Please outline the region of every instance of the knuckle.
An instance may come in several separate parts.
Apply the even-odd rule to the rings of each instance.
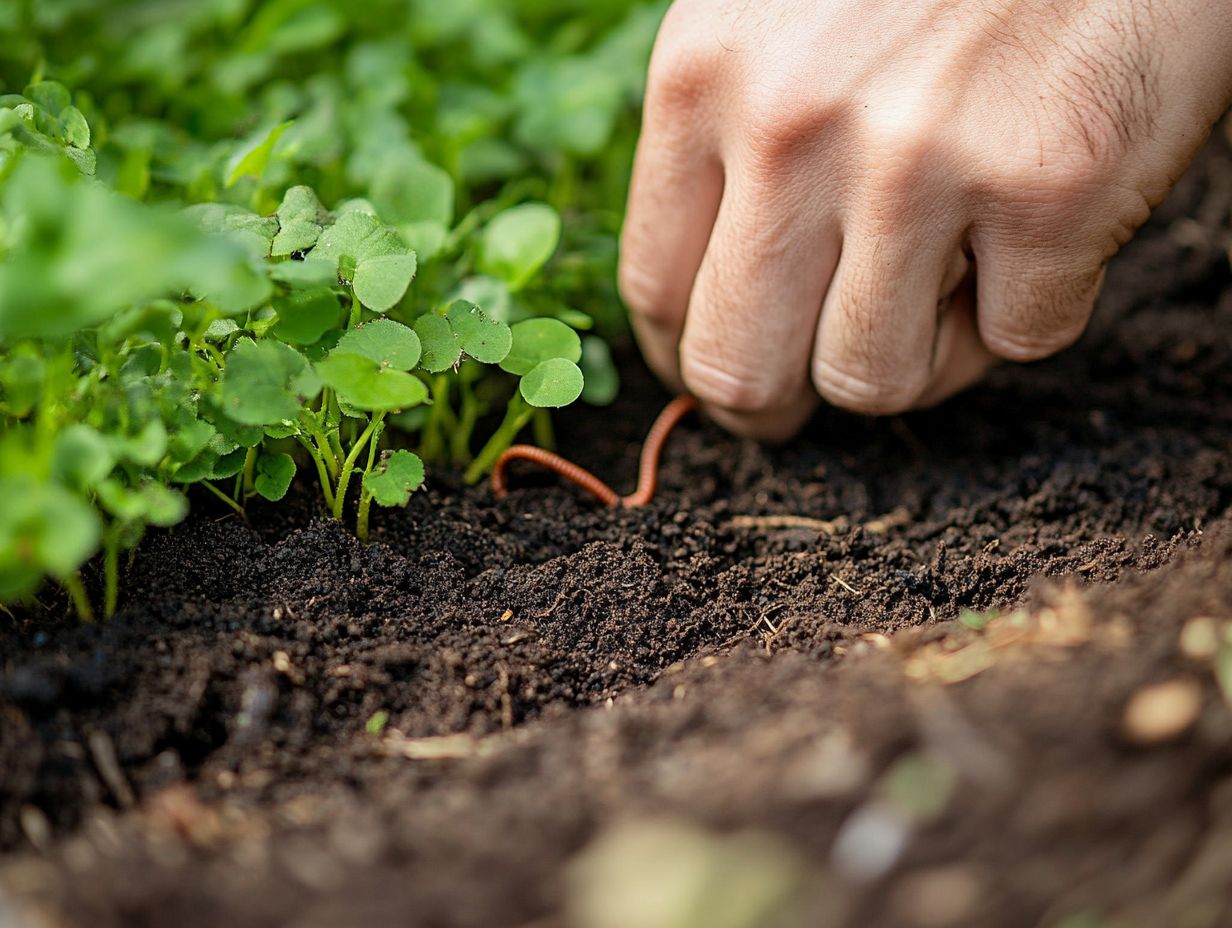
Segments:
[[[823,131],[835,118],[835,107],[800,85],[798,77],[789,74],[782,77],[762,75],[746,88],[741,108],[745,144],[754,162],[769,168],[794,161],[802,151],[815,144]]]
[[[873,179],[873,186],[876,193],[894,200],[905,198],[917,191],[936,147],[937,127],[926,117],[904,114],[898,118],[879,120],[876,124],[866,127],[864,133],[863,149],[870,153],[871,163],[877,167]]]
[[[995,173],[996,199],[1008,206],[1011,216],[1026,228],[1037,228],[1040,233],[1050,237],[1060,227],[1070,225],[1074,219],[1082,216],[1093,197],[1107,187],[1108,173],[1104,166],[1083,154],[1054,155],[1041,163],[1010,158],[1008,165]]]
[[[1102,266],[1096,265],[1078,272],[1061,270],[1049,276],[1021,281],[1001,296],[987,309],[980,307],[978,325],[980,337],[990,352],[1005,360],[1024,362],[1040,360],[1067,348],[1081,337],[1090,318],[1102,279]],[[1041,266],[1058,266],[1046,257],[1036,256],[1033,260]]]
[[[672,22],[670,11],[655,45],[648,70],[645,107],[649,114],[660,113],[670,116],[696,111],[707,97],[715,91],[717,77],[722,67],[718,54],[722,49],[714,39],[700,40],[687,25]]]
[[[869,369],[854,371],[829,359],[821,358],[814,361],[812,372],[814,387],[823,398],[832,404],[849,411],[869,415],[886,415],[904,412],[911,409],[923,391],[924,384],[911,375],[883,373]]]
[[[645,105],[648,113],[662,113],[669,117],[694,111],[699,108],[713,83],[713,72],[708,63],[700,58],[679,53],[656,57],[648,75]]]
[[[1081,336],[1085,328],[1085,323],[1076,325],[1071,322],[1060,326],[1029,326],[1018,323],[990,323],[981,325],[980,330],[981,339],[992,354],[1004,360],[1023,363],[1041,360],[1059,352],[1076,342]]]
[[[712,356],[690,349],[686,346],[682,351],[681,364],[681,376],[688,390],[703,403],[734,413],[757,413],[772,409],[781,403],[784,391],[781,385],[776,383],[762,371],[741,370]]]

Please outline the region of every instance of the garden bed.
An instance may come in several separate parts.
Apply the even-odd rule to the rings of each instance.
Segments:
[[[539,475],[518,470],[506,501],[437,473],[407,509],[375,514],[370,547],[319,515],[308,488],[291,507],[251,507],[248,523],[200,498],[189,522],[139,548],[115,619],[86,628],[30,610],[0,622],[0,924],[26,926],[542,926],[771,925],[851,926],[1218,925],[1232,924],[1232,673],[1218,623],[1232,621],[1232,301],[1228,257],[1232,159],[1224,141],[1209,150],[1143,236],[1114,264],[1098,321],[1081,346],[1045,364],[999,371],[984,385],[934,411],[874,422],[823,411],[803,440],[771,451],[690,419],[668,444],[659,497],[644,511],[608,511]],[[561,416],[559,447],[623,490],[633,480],[639,439],[665,397],[629,356],[624,394],[609,412]],[[641,910],[658,882],[677,888],[677,922]],[[732,900],[761,900],[745,922],[705,913]]]

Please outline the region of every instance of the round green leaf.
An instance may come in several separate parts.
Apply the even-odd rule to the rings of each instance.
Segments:
[[[9,415],[22,419],[31,412],[42,397],[47,365],[43,359],[35,353],[33,348],[26,347],[7,351],[8,356],[0,362],[0,388],[3,392]]]
[[[453,180],[447,172],[412,153],[408,155],[398,153],[385,158],[371,184],[371,197],[382,218],[393,223],[429,222],[446,227],[452,223],[455,197]]]
[[[391,411],[409,408],[424,402],[428,397],[427,387],[416,377],[408,373],[382,367],[370,358],[358,354],[336,351],[316,364],[317,372],[326,384],[337,391],[340,399],[355,408],[370,411]]]
[[[178,524],[188,515],[188,503],[184,495],[156,482],[149,482],[142,485],[138,492],[144,506],[143,519],[150,524],[165,528]]]
[[[176,467],[171,478],[173,482],[181,484],[192,484],[211,479],[220,462],[219,454],[211,450],[205,450],[194,458]],[[136,510],[137,502],[114,487],[104,487],[105,492],[100,491],[100,498],[107,509],[119,518],[126,519],[137,519]]]
[[[342,311],[341,302],[333,291],[328,288],[293,292],[275,302],[278,321],[273,331],[277,337],[291,344],[306,345],[314,344],[328,331],[339,324]]]
[[[396,230],[384,225],[374,216],[364,211],[354,209],[344,210],[341,206],[336,221],[322,232],[316,245],[310,254],[310,259],[331,261],[336,267],[343,257],[348,257],[357,264],[371,258],[397,255],[404,256],[409,253],[408,247]]]
[[[215,480],[221,480],[233,477],[241,472],[246,462],[248,448],[238,447],[228,451],[218,449],[211,443],[211,450],[215,455],[219,455],[209,474],[208,479]]]
[[[447,320],[432,311],[419,317],[414,324],[414,330],[420,339],[422,348],[421,367],[431,373],[440,373],[457,365],[461,358],[462,350],[452,328]]]
[[[83,114],[75,106],[69,106],[60,113],[60,120],[64,128],[66,141],[75,148],[84,149],[89,148],[91,137],[90,128]]]
[[[105,511],[119,522],[139,525],[152,524],[161,527],[169,527],[178,523],[187,515],[188,505],[183,494],[152,481],[135,488],[126,485],[115,479],[108,479],[98,486],[98,499]],[[208,462],[215,456],[208,454],[202,456],[202,460]],[[178,482],[196,482],[192,481],[181,481],[178,472],[174,479]]]
[[[277,502],[284,498],[296,473],[296,465],[293,458],[285,454],[263,454],[257,459],[254,486],[259,495],[272,502]]]
[[[551,257],[559,243],[561,232],[561,220],[556,211],[546,204],[528,203],[503,211],[493,218],[484,231],[480,242],[478,265],[480,272],[504,279],[515,290],[520,289],[536,274]]]
[[[315,223],[298,220],[289,220],[281,222],[279,230],[272,243],[271,250],[271,255],[275,257],[283,257],[298,253],[305,252],[313,247],[320,235],[321,227]]]
[[[204,334],[204,340],[216,343],[224,341],[232,335],[239,331],[239,326],[233,319],[217,319],[210,323]]]
[[[289,188],[285,193],[283,199],[276,212],[278,219],[281,223],[300,221],[321,224],[328,215],[315,192],[308,186],[298,185]]]
[[[145,424],[135,436],[124,436],[112,435],[111,442],[114,452],[121,459],[143,467],[152,467],[157,466],[167,452],[169,442],[166,428],[160,420],[155,419]]]
[[[352,283],[355,295],[366,308],[381,313],[389,311],[400,302],[408,289],[417,269],[417,257],[412,251],[407,253],[377,256],[360,260],[357,265]]]
[[[527,374],[540,363],[551,358],[562,358],[576,363],[582,358],[582,343],[576,332],[560,321],[550,318],[534,318],[517,323],[511,327],[512,347],[500,365],[503,370],[519,376]]]
[[[271,425],[297,418],[304,402],[319,393],[321,384],[306,360],[294,349],[280,342],[243,340],[227,355],[222,384],[223,407],[227,415],[235,421],[247,425]]]
[[[339,341],[336,350],[365,356],[380,365],[401,371],[411,371],[419,361],[422,349],[420,338],[411,328],[389,319],[376,319],[357,328],[347,331]]]
[[[171,437],[168,448],[173,461],[180,463],[192,460],[205,448],[216,435],[216,430],[211,423],[196,417],[195,412],[182,406],[172,427]]]
[[[279,230],[273,241],[271,252],[272,256],[284,256],[306,251],[315,245],[322,231],[322,221],[327,215],[314,191],[304,186],[296,186],[289,189],[277,211]]]
[[[508,355],[512,345],[512,332],[505,323],[493,319],[477,306],[464,300],[457,300],[449,307],[446,317],[463,351],[480,362],[494,364],[501,362]]]
[[[7,599],[31,592],[45,573],[61,578],[72,574],[96,551],[101,531],[100,521],[93,507],[78,496],[55,484],[41,484],[23,476],[0,480],[0,496],[5,502],[0,508],[0,598]]]
[[[88,489],[94,487],[110,473],[116,463],[108,441],[101,433],[84,424],[76,424],[68,427],[57,436],[53,451],[53,471],[58,480],[75,489]]]
[[[482,275],[475,275],[463,279],[450,295],[450,301],[460,299],[483,307],[488,316],[507,323],[515,317],[514,297],[508,285],[504,280],[494,277]]]
[[[39,81],[26,87],[24,93],[26,97],[51,114],[58,114],[63,110],[71,105],[71,94],[65,85],[55,81]]]
[[[519,389],[524,399],[532,406],[542,408],[557,408],[569,405],[578,399],[584,387],[584,377],[576,364],[563,358],[553,358],[539,364],[521,379]]]
[[[409,501],[411,494],[423,484],[425,475],[424,464],[418,456],[408,451],[398,450],[387,456],[379,469],[365,475],[363,479],[363,487],[379,505],[386,507],[405,506]]]
[[[284,284],[293,289],[307,289],[331,286],[338,284],[338,273],[337,262],[317,259],[311,257],[305,260],[290,260],[268,266],[269,277],[273,280]]]

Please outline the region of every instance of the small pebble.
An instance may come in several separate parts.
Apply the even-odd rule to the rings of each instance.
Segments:
[[[1122,720],[1122,731],[1127,740],[1135,744],[1148,746],[1166,743],[1180,737],[1192,727],[1200,715],[1202,703],[1202,691],[1197,681],[1190,678],[1180,678],[1141,688],[1131,697],[1125,708]]]
[[[1191,660],[1204,661],[1212,659],[1219,649],[1220,641],[1218,622],[1210,617],[1198,617],[1189,620],[1183,627],[1180,637],[1180,649],[1183,655]]]
[[[910,825],[894,810],[881,804],[869,804],[857,810],[842,824],[831,850],[831,861],[838,874],[851,882],[870,883],[883,877],[893,869],[906,849],[911,837]]]

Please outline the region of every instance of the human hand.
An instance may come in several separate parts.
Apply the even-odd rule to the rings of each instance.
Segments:
[[[784,438],[801,428],[820,396],[839,406],[866,413],[893,413],[937,401],[975,382],[997,359],[1028,361],[1048,356],[1075,341],[1086,327],[1107,261],[1132,235],[1175,182],[1232,98],[1232,19],[1226,3],[1211,0],[676,0],[662,27],[650,70],[644,120],[622,246],[621,287],[647,360],[664,379],[695,394],[722,425],[757,438]]]

